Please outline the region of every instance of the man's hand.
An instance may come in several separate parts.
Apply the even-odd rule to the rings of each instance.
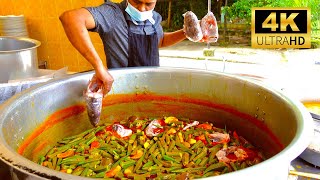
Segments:
[[[104,96],[111,90],[113,82],[114,82],[114,80],[112,76],[107,69],[106,70],[103,66],[101,67],[96,69],[96,74],[95,74],[98,79],[102,82],[103,86],[103,94]]]

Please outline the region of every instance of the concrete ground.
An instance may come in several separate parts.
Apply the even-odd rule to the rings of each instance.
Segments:
[[[303,62],[313,63],[316,61],[320,63],[320,48],[316,49],[301,49],[303,50],[295,49],[254,49],[249,46],[245,45],[231,45],[227,47],[223,47],[217,46],[213,44],[210,49],[214,49],[214,57],[208,58],[211,60],[218,61],[224,58],[229,61],[236,62],[247,63],[266,64],[270,64],[285,62],[294,62],[299,61],[300,63],[302,59]],[[160,49],[160,57],[168,57],[187,58],[196,59],[200,60],[205,58],[203,55],[203,49],[208,47],[205,43],[196,43],[186,40],[172,46]],[[306,60],[306,54],[309,57]]]
[[[320,49],[254,49],[249,46],[245,46],[237,45],[225,47],[213,46],[209,48],[214,50],[214,56],[207,59],[203,56],[203,49],[208,47],[203,43],[196,43],[186,40],[172,46],[160,49],[160,66],[190,68],[194,68],[212,71],[216,71],[240,75],[250,77],[261,80],[279,89],[287,91],[300,99],[312,99],[317,98],[320,102],[320,85],[319,81],[320,75]]]

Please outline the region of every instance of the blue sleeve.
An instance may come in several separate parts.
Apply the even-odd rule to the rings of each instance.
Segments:
[[[95,27],[94,29],[90,29],[90,31],[99,32],[97,33],[103,34],[104,32],[108,32],[113,28],[115,23],[117,22],[117,17],[118,19],[119,15],[122,15],[122,11],[120,10],[119,6],[113,3],[108,2],[96,7],[85,7],[92,15],[94,19],[95,23]]]

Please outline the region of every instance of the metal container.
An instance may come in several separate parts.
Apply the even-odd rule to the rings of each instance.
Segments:
[[[17,79],[32,77],[37,73],[36,71],[38,68],[37,47],[39,47],[41,43],[36,40],[28,38],[8,37],[0,37],[0,83],[6,83],[10,80]]]
[[[242,170],[215,177],[211,177],[207,179],[286,179],[288,175],[288,168],[291,160],[297,157],[309,144],[312,136],[312,119],[309,113],[301,103],[259,82],[233,75],[190,69],[166,68],[134,68],[114,70],[110,71],[115,80],[113,87],[106,99],[122,94],[145,98],[145,101],[128,101],[124,99],[107,103],[103,109],[102,122],[125,118],[131,115],[162,116],[172,115],[179,117],[186,117],[202,121],[211,121],[215,126],[226,127],[230,130],[235,130],[258,147],[262,148],[268,157],[264,162]],[[33,178],[38,179],[44,178],[53,179],[79,179],[84,178],[58,172],[41,166],[31,161],[37,159],[37,152],[48,150],[60,138],[76,134],[92,127],[84,111],[68,118],[59,119],[59,114],[49,121],[53,126],[42,126],[48,116],[62,109],[77,105],[80,109],[84,107],[82,93],[93,73],[88,72],[49,82],[43,85],[31,88],[22,93],[11,98],[0,107],[0,159],[12,168],[12,172],[17,179]],[[26,139],[33,140],[30,144],[25,145],[27,150],[21,155],[16,151]],[[146,99],[150,94],[161,97],[157,99]],[[38,136],[28,137],[32,132],[39,132]]]

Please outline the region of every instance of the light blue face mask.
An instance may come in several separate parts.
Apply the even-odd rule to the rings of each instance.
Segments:
[[[148,11],[140,12],[139,10],[134,7],[128,2],[128,4],[125,10],[130,16],[134,21],[142,21],[149,20],[153,25],[155,22],[153,18],[153,12],[152,14],[153,9]]]

